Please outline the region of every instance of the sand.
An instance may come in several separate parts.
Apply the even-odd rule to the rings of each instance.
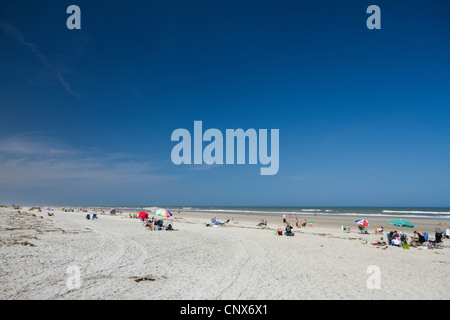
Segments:
[[[0,208],[0,298],[4,300],[40,299],[63,300],[95,299],[156,300],[239,300],[374,299],[398,300],[411,299],[450,299],[446,281],[450,273],[450,240],[444,239],[444,248],[423,250],[416,248],[405,250],[397,247],[379,248],[369,243],[379,241],[380,235],[362,235],[355,232],[346,233],[341,230],[342,225],[354,227],[354,217],[304,217],[315,222],[312,227],[296,228],[294,237],[276,236],[274,232],[282,217],[267,217],[256,215],[216,215],[219,221],[231,220],[226,227],[206,227],[213,215],[202,213],[176,213],[168,220],[176,231],[150,231],[137,219],[126,218],[126,214],[112,216],[100,215],[98,220],[87,220],[84,213],[70,213],[55,211],[53,216],[48,216],[47,211],[41,212]],[[418,220],[416,230],[434,232],[437,220]],[[267,228],[255,227],[261,217],[269,222]],[[390,231],[385,222],[389,220],[380,218],[380,222]],[[368,228],[372,232],[378,221]]]

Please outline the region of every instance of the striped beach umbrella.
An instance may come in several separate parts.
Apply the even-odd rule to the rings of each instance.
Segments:
[[[169,210],[163,209],[159,209],[155,211],[155,214],[158,216],[167,217],[171,217],[172,215],[173,214],[168,211]]]
[[[359,225],[366,226],[370,226],[369,220],[368,222],[366,219],[361,219],[354,221]]]

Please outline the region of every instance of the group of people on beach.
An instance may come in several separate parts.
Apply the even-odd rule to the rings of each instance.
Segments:
[[[284,227],[285,225],[284,235],[289,236],[294,236],[294,232],[293,231],[294,227],[292,225],[288,220],[287,222],[287,214],[283,214],[282,219]],[[304,221],[300,223],[298,217],[296,217],[295,227],[297,228],[306,227],[308,223],[306,219],[302,220]],[[279,227],[275,232],[275,234],[281,235],[284,233],[283,232]],[[312,223],[309,224],[312,225]]]
[[[302,227],[306,227],[307,223],[307,221],[305,218],[301,224],[299,222],[298,217],[296,217],[296,221],[295,226],[298,228]],[[287,226],[291,224],[288,222],[287,221],[287,215],[285,214],[283,214],[283,224]],[[289,216],[290,218],[290,215]]]
[[[443,235],[440,229],[436,227],[435,237],[433,240],[429,239],[427,232],[422,232],[414,231],[412,237],[408,240],[407,234],[401,231],[399,233],[395,230],[387,233],[387,238],[388,242],[386,243],[382,237],[377,243],[373,243],[373,245],[388,245],[407,248],[410,246],[417,247],[425,246],[433,248],[438,247],[437,244],[441,243],[442,236],[446,237],[445,234],[450,234],[450,226]],[[379,231],[375,234],[380,234]]]
[[[154,217],[152,217],[148,219],[143,219],[143,225],[151,231],[166,230],[171,231],[169,230],[174,230],[171,224],[169,224],[166,226],[164,226],[164,224],[163,220],[158,220]]]

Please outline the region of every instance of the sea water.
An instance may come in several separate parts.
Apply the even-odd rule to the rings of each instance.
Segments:
[[[222,213],[233,214],[258,215],[272,215],[276,216],[286,214],[296,215],[344,216],[342,215],[353,216],[363,216],[393,217],[396,218],[402,217],[411,218],[425,218],[450,219],[450,207],[370,207],[336,206],[186,206],[156,205],[175,213],[179,211],[196,212],[201,212],[213,214],[218,214]],[[147,206],[119,206],[113,208],[127,212],[134,212],[145,211],[145,207],[149,207],[154,205]]]

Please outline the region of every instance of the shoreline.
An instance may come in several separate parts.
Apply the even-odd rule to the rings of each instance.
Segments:
[[[443,233],[450,225],[450,219],[420,218],[404,218],[415,224],[414,228],[402,228],[394,226],[388,224],[388,222],[399,217],[392,217],[384,216],[382,217],[368,217],[370,225],[367,229],[370,230],[369,233],[382,225],[387,232],[404,229],[403,231],[410,234],[414,231],[423,232],[434,234],[436,227],[439,227]],[[216,216],[217,220],[221,222],[235,218],[257,225],[260,219],[267,220],[269,226],[275,227],[282,224],[282,215],[266,215],[260,214],[256,215],[252,214],[222,213],[211,213],[188,211],[179,211],[180,216],[192,217],[208,220]],[[308,223],[312,221],[314,225],[332,229],[341,228],[341,226],[357,230],[357,226],[355,220],[366,217],[368,215],[354,216],[349,216],[317,215],[317,216],[307,214],[303,215],[296,215],[300,223],[306,218]],[[291,216],[287,215],[287,221],[295,226],[296,218]],[[441,227],[437,224],[441,222]]]
[[[413,231],[424,232],[428,232],[430,235],[435,233],[436,228],[440,228],[443,233],[450,225],[450,217],[417,216],[403,215],[390,215],[376,214],[356,213],[348,214],[342,213],[338,214],[320,213],[316,214],[307,212],[302,213],[286,213],[288,222],[295,226],[296,218],[298,218],[300,222],[304,219],[314,222],[319,221],[322,227],[339,228],[343,226],[353,229],[358,229],[355,220],[362,219],[367,219],[370,223],[368,229],[373,231],[382,225],[386,231],[398,231],[402,229],[407,233],[413,233]],[[212,217],[217,217],[220,222],[225,221],[234,217],[241,220],[255,223],[255,225],[262,219],[267,221],[274,228],[278,225],[282,224],[282,212],[259,212],[251,211],[247,212],[235,211],[217,211],[195,210],[186,210],[167,207],[170,212],[174,215],[204,219],[206,224]],[[410,221],[415,225],[414,228],[402,228],[389,225],[388,222],[395,219],[402,219]],[[135,207],[122,207],[122,213],[114,215],[121,216],[138,213],[142,209],[151,215],[150,211],[143,208]],[[108,207],[70,207],[84,209],[91,213],[101,210],[109,211]],[[25,211],[31,207],[23,207]],[[41,208],[42,212],[47,212],[47,210]],[[106,212],[101,215],[111,215]]]

